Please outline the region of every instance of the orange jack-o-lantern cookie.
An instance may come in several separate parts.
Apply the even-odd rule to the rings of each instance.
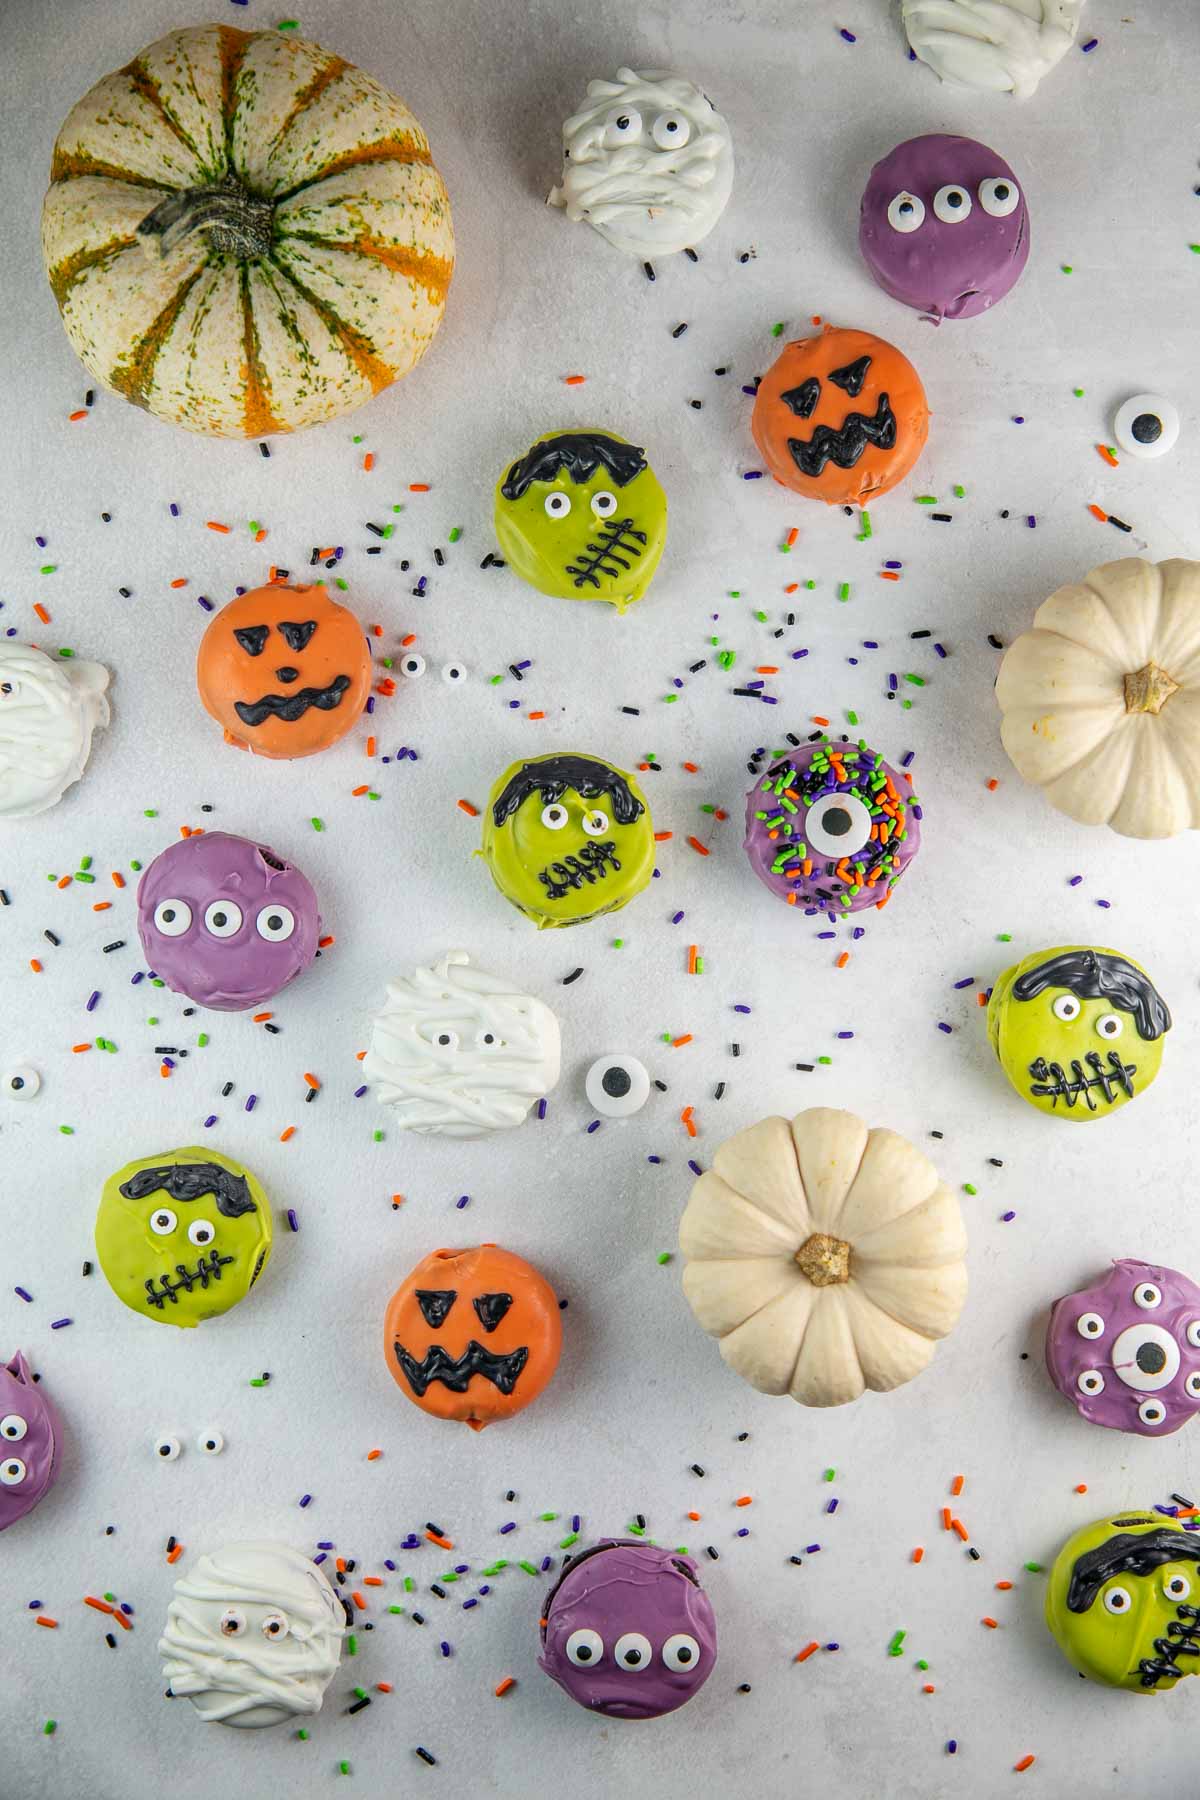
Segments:
[[[393,1378],[415,1404],[435,1417],[465,1422],[476,1430],[517,1413],[539,1395],[555,1373],[561,1348],[561,1322],[557,1297],[543,1276],[522,1258],[491,1243],[460,1250],[438,1249],[418,1264],[392,1296],[385,1315],[384,1353]]]
[[[322,586],[296,587],[275,583],[241,594],[212,617],[197,656],[197,682],[203,706],[224,728],[226,742],[274,759],[294,759],[310,755],[334,745],[351,729],[367,702],[371,680],[371,657],[360,624],[350,611],[334,602]]]
[[[756,444],[775,479],[798,493],[831,504],[864,504],[892,488],[910,472],[926,442],[929,416],[924,390],[914,367],[896,347],[869,333],[826,325],[819,335],[789,343],[758,387],[750,426]]]

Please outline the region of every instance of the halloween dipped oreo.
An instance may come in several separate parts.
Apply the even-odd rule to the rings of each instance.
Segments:
[[[482,853],[500,893],[541,928],[572,926],[621,908],[650,882],[654,863],[654,834],[648,804],[635,779],[601,758],[570,752],[554,753],[511,764],[493,786],[484,815]]]
[[[329,748],[349,732],[365,707],[371,684],[371,660],[362,628],[352,613],[332,600],[323,586],[300,588],[274,583],[238,595],[211,618],[197,655],[197,683],[204,708],[223,727],[227,743],[273,759],[298,759]]]
[[[929,415],[924,389],[914,367],[896,347],[867,332],[826,325],[819,334],[787,344],[758,387],[751,419],[752,436],[773,477],[784,486],[800,494],[830,504],[864,504],[894,488],[913,468],[927,440]]]
[[[1058,1391],[1075,1406],[1081,1417],[1096,1425],[1146,1436],[1166,1436],[1178,1430],[1200,1410],[1200,1285],[1175,1269],[1122,1258],[1097,1283],[1056,1300],[1050,1313],[1045,1348],[1047,1370]]]
[[[102,1270],[117,1298],[144,1318],[190,1328],[230,1310],[247,1296],[269,1259],[272,1237],[271,1209],[263,1189],[248,1168],[207,1147],[192,1146],[129,1162],[105,1182],[95,1226],[96,1249]]]
[[[384,1354],[390,1374],[416,1406],[435,1417],[467,1423],[474,1431],[517,1414],[539,1395],[552,1378],[559,1360],[562,1332],[558,1300],[544,1277],[524,1259],[495,1245],[486,1243],[469,1249],[437,1249],[416,1266],[392,1296],[384,1318]]]
[[[507,469],[495,490],[494,523],[503,557],[523,580],[551,597],[610,602],[621,612],[643,596],[655,573],[666,542],[667,500],[642,448],[609,432],[587,429],[548,433]]]
[[[35,1508],[53,1486],[59,1471],[62,1430],[58,1414],[42,1384],[36,1382],[26,1357],[18,1350],[7,1364],[0,1365],[0,1532],[18,1521]]]
[[[1062,1119],[1085,1121],[1109,1115],[1139,1095],[1156,1078],[1161,1062],[1164,1036],[1171,1026],[1171,1013],[1142,967],[1109,948],[1066,946],[1030,954],[1004,972],[994,986],[987,1008],[988,1035],[1009,1081],[1036,1109]]]
[[[0,820],[34,816],[57,804],[69,786],[80,780],[90,756],[93,732],[109,724],[110,713],[106,693],[110,676],[103,666],[72,657],[57,661],[35,646],[0,638]]]
[[[1078,1530],[1064,1543],[1051,1569],[1045,1597],[1045,1620],[1060,1649],[1074,1668],[1090,1680],[1143,1695],[1171,1689],[1183,1675],[1200,1673],[1200,1536],[1161,1508],[1131,1509]]]

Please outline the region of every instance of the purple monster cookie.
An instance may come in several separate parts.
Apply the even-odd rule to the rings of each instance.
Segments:
[[[573,1699],[586,1708],[612,1718],[639,1719],[659,1717],[682,1706],[700,1689],[716,1664],[716,1624],[709,1599],[700,1586],[695,1564],[688,1556],[639,1541],[602,1539],[570,1561],[543,1605],[539,1665]]]
[[[1008,293],[1020,277],[1029,255],[1030,229],[1025,200],[1011,168],[999,155],[973,139],[934,133],[905,141],[873,167],[860,204],[859,249],[878,284],[894,298],[934,319],[960,319],[982,314]]]
[[[26,1358],[19,1350],[7,1365],[0,1365],[0,1531],[5,1529],[34,1509],[52,1486],[58,1474],[61,1426],[55,1407],[35,1382]]]
[[[1046,1337],[1046,1366],[1053,1382],[1086,1420],[1107,1428],[1160,1437],[1180,1429],[1200,1408],[1200,1286],[1177,1270],[1128,1259],[1114,1262],[1111,1272],[1097,1284],[1056,1300],[1052,1309]]]
[[[147,868],[138,887],[138,931],[149,966],[171,988],[199,1005],[217,1010],[242,1011],[265,1003],[312,963],[317,952],[321,926],[316,893],[305,875],[271,849],[231,833],[207,832],[180,840],[161,853]]]
[[[792,750],[772,763],[747,794],[745,849],[754,872],[772,893],[811,914],[823,910],[841,914],[884,905],[920,846],[921,807],[911,792],[909,780],[864,744],[836,743],[826,739]]]

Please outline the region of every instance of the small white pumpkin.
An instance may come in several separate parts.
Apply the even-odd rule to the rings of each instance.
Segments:
[[[886,1392],[912,1379],[931,1361],[936,1341],[952,1330],[966,1298],[965,1232],[957,1199],[925,1157],[902,1137],[842,1111],[815,1107],[789,1121],[772,1116],[728,1139],[693,1187],[680,1227],[684,1292],[701,1327],[717,1338],[723,1359],[758,1390],[813,1406],[835,1406],[858,1398],[866,1388]]]
[[[1003,658],[996,685],[1004,748],[1023,779],[1041,788],[1054,807],[1083,824],[1106,824],[1121,835],[1141,839],[1165,838],[1200,825],[1200,562],[1175,559],[1156,564],[1129,557],[1095,568],[1080,583],[1061,587],[1038,608],[1032,629],[1016,639]]]
[[[89,370],[103,385],[162,418],[196,432],[229,437],[258,436],[295,429],[346,413],[407,372],[426,350],[440,322],[453,266],[454,244],[448,199],[420,125],[402,102],[344,59],[292,36],[210,25],[173,31],[95,85],[72,110],[56,139],[41,228],[46,269],[68,336]]]

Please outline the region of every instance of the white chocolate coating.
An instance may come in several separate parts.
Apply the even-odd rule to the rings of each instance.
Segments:
[[[735,166],[729,126],[705,95],[689,81],[669,74],[621,67],[615,81],[593,80],[588,84],[586,104],[563,124],[564,167],[560,185],[547,196],[550,204],[563,207],[571,220],[587,222],[618,250],[643,258],[673,253],[698,244],[716,225],[730,197]],[[614,142],[614,120],[635,118],[640,124],[624,141]],[[676,119],[674,142],[666,120]]]
[[[54,659],[32,645],[0,639],[0,818],[27,818],[52,807],[82,774],[89,756],[93,731],[109,723],[109,708],[105,694],[110,674],[101,666],[76,659]]]
[[[273,1541],[236,1543],[200,1557],[193,1571],[178,1578],[159,1645],[165,1678],[172,1696],[190,1698],[203,1719],[241,1727],[263,1727],[319,1711],[326,1688],[338,1667],[346,1627],[344,1608],[321,1570],[299,1551]],[[232,1610],[241,1615],[241,1629],[233,1636],[222,1631],[222,1618]],[[264,1620],[281,1617],[287,1626],[276,1639],[263,1635]]]
[[[466,952],[450,951],[431,968],[422,968],[388,983],[386,1003],[374,1020],[370,1047],[362,1065],[365,1077],[376,1084],[379,1100],[396,1108],[400,1127],[420,1133],[470,1138],[521,1124],[533,1104],[552,1091],[560,1073],[560,1036],[557,1018],[540,1000],[516,990],[511,982],[470,966]],[[439,1036],[453,1041],[437,1044]]]
[[[1071,46],[1078,31],[1083,0],[902,0],[903,20],[912,50],[944,81],[969,88],[1012,92],[1016,98],[1028,98]]]

